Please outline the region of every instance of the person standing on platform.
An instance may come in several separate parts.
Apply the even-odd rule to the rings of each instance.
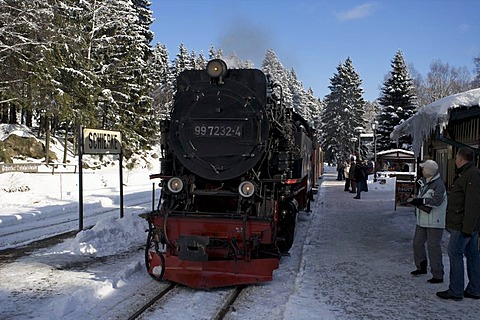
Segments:
[[[455,163],[457,170],[453,185],[448,196],[448,201],[446,219],[446,227],[450,234],[450,238],[448,246],[448,253],[450,265],[450,282],[448,290],[437,292],[436,295],[443,299],[462,300],[464,297],[474,299],[480,299],[480,257],[478,245],[478,241],[480,225],[480,173],[474,162],[474,153],[473,149],[467,147],[463,147],[458,150],[455,159]],[[468,283],[465,289],[465,284],[464,255],[466,258],[466,264],[468,279]]]
[[[365,166],[359,158],[356,164],[354,174],[354,178],[356,185],[356,195],[353,199],[361,199],[361,192],[364,191],[368,191],[367,186],[368,173],[368,169],[366,165]]]
[[[350,162],[349,178],[350,179],[351,189],[350,193],[356,193],[356,183],[354,177],[355,170],[356,166],[355,159],[354,157],[351,157]]]
[[[442,253],[441,242],[445,226],[445,222],[447,202],[447,197],[445,185],[438,172],[438,164],[432,160],[427,160],[420,164],[423,176],[417,181],[420,186],[417,197],[408,199],[407,202],[416,206],[416,226],[413,241],[413,247],[414,261],[417,269],[410,273],[415,276],[423,274],[427,274],[427,256],[425,248],[425,243],[427,243],[428,255],[428,259],[430,263],[430,270],[433,277],[427,281],[430,283],[443,283],[444,267],[442,260]]]
[[[345,180],[344,191],[350,191],[351,179],[350,181],[349,174],[351,164],[351,160],[347,160],[344,169],[344,174]]]
[[[339,160],[338,162],[337,160],[337,181],[342,181],[344,178],[344,165],[343,161]]]

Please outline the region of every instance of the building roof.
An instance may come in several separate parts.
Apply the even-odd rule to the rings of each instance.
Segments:
[[[414,152],[402,149],[394,149],[390,150],[387,150],[379,152],[377,152],[377,156],[381,157],[384,160],[394,159],[397,160],[411,160],[415,158],[414,153]]]
[[[447,127],[450,116],[450,111],[455,108],[480,106],[480,88],[476,88],[468,91],[445,97],[423,107],[418,110],[414,115],[395,127],[393,131],[390,135],[391,139],[398,141],[401,136],[408,135],[412,136],[413,141],[412,145],[414,154],[418,156],[423,142],[435,129],[438,126],[441,132]]]

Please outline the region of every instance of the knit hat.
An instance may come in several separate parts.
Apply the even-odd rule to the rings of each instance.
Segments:
[[[438,171],[438,165],[435,161],[431,160],[427,160],[419,165],[422,168],[425,175],[432,176]]]

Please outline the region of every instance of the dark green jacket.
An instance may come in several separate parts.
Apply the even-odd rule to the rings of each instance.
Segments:
[[[478,169],[473,162],[468,162],[459,169],[452,188],[448,196],[448,202],[446,220],[446,228],[449,229],[471,234],[475,231],[479,231],[480,225],[480,174]]]

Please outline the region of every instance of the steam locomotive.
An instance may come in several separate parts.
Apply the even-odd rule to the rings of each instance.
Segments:
[[[209,288],[272,281],[272,271],[278,268],[280,257],[288,252],[294,240],[296,219],[298,210],[308,210],[322,169],[323,158],[313,131],[302,117],[282,104],[283,98],[281,88],[259,69],[228,69],[224,60],[216,59],[209,62],[205,70],[184,70],[177,78],[177,91],[170,117],[161,124],[161,173],[150,175],[151,179],[160,179],[161,196],[156,207],[143,216],[149,225],[145,255],[146,266],[150,275],[157,280],[164,279],[196,288]]]

